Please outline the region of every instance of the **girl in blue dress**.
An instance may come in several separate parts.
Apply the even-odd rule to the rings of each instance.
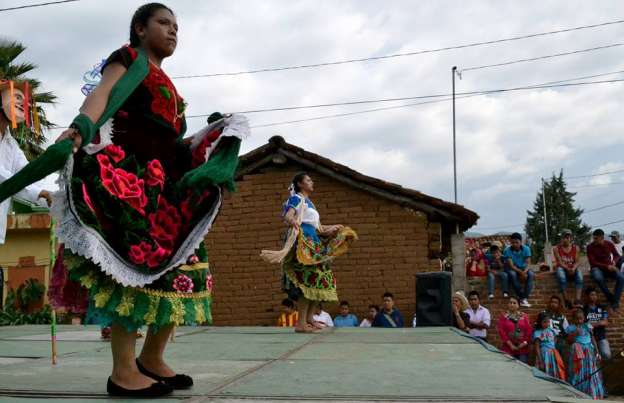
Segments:
[[[600,399],[604,398],[605,392],[601,374],[598,370],[598,363],[599,357],[595,339],[592,334],[592,328],[591,324],[587,323],[584,313],[581,309],[574,310],[573,319],[574,324],[567,327],[566,332],[568,339],[572,344],[570,354],[568,370],[569,374],[569,383],[576,388],[592,397],[594,399]]]
[[[566,379],[564,363],[556,347],[556,335],[554,330],[551,326],[551,315],[545,312],[541,312],[538,317],[533,335],[533,340],[535,344],[536,356],[536,365],[540,370],[554,378],[562,380]]]

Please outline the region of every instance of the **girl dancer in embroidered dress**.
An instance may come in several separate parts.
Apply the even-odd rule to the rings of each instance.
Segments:
[[[536,361],[536,366],[545,373],[555,378],[562,380],[566,380],[565,367],[561,356],[556,348],[556,336],[555,331],[551,326],[551,315],[545,312],[541,312],[538,316],[533,335],[533,339],[535,343]]]
[[[339,225],[321,226],[319,213],[309,197],[314,192],[314,182],[306,172],[295,175],[291,185],[291,195],[284,205],[283,218],[290,227],[284,248],[280,251],[262,251],[261,256],[270,263],[281,263],[284,275],[284,289],[287,293],[289,298],[298,302],[299,323],[295,328],[295,332],[313,332],[317,330],[313,325],[314,305],[324,301],[338,301],[336,289],[336,280],[330,266],[330,262],[336,257],[345,253],[350,242],[357,239],[357,235],[352,229]]]
[[[177,45],[177,21],[172,11],[161,3],[150,3],[139,8],[131,21],[130,44],[112,53],[103,66],[101,82],[83,103],[81,113],[47,152],[0,187],[0,199],[54,167],[65,164],[60,180],[62,190],[53,196],[53,209],[58,221],[57,235],[64,244],[64,263],[72,280],[79,281],[89,292],[89,314],[112,324],[113,369],[107,385],[108,394],[119,396],[154,397],[191,387],[193,382],[189,376],[176,374],[164,361],[163,354],[173,326],[210,322],[212,278],[209,272],[203,240],[219,210],[224,187],[232,190],[241,139],[249,135],[248,121],[242,116],[211,115],[208,126],[190,138],[183,139],[186,126],[184,116],[185,102],[161,67],[162,60],[172,55]],[[135,359],[136,330],[142,326],[149,327],[141,354]]]
[[[573,314],[573,318],[574,324],[569,326],[565,329],[568,339],[572,344],[570,349],[568,371],[569,376],[568,380],[571,385],[595,399],[603,399],[605,394],[601,373],[598,369],[599,354],[595,339],[592,333],[592,326],[586,320],[585,314],[582,309],[576,309]]]

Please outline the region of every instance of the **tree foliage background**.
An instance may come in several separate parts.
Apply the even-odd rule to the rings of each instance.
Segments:
[[[557,175],[553,174],[549,180],[545,181],[543,189],[538,192],[531,211],[527,211],[527,220],[525,226],[525,231],[528,237],[533,241],[531,246],[534,259],[542,260],[544,256],[545,235],[543,194],[545,194],[548,232],[550,243],[554,245],[559,242],[560,234],[563,229],[568,229],[572,231],[574,239],[577,245],[583,246],[589,241],[591,227],[582,222],[583,209],[573,207],[576,193],[567,191],[567,186],[563,176],[563,170]]]
[[[52,92],[41,92],[41,82],[28,76],[37,66],[28,62],[18,62],[17,59],[27,48],[20,43],[15,41],[0,41],[0,79],[28,81],[32,89],[39,113],[41,125],[42,129],[50,129],[55,125],[48,121],[43,106],[54,104],[56,97]],[[19,144],[29,160],[34,158],[43,152],[42,146],[46,140],[43,134],[38,135],[30,128],[21,123],[16,129],[10,129],[13,136]]]

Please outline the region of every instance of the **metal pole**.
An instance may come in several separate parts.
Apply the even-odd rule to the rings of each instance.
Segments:
[[[542,179],[542,192],[544,218],[545,236],[545,241],[547,245],[549,242],[548,226],[547,215],[547,209],[545,193],[546,193],[545,182],[543,178]]]
[[[458,201],[457,192],[457,169],[456,146],[456,120],[455,97],[455,78],[457,66],[453,66],[452,69],[452,115],[453,137],[453,167],[454,189],[454,201],[456,205]]]

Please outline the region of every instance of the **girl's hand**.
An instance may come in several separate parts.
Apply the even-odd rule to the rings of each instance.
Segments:
[[[70,128],[62,132],[61,135],[56,139],[55,143],[57,143],[66,139],[71,139],[73,142],[73,153],[75,153],[80,149],[82,142],[82,138],[80,134],[77,130],[73,128]]]

